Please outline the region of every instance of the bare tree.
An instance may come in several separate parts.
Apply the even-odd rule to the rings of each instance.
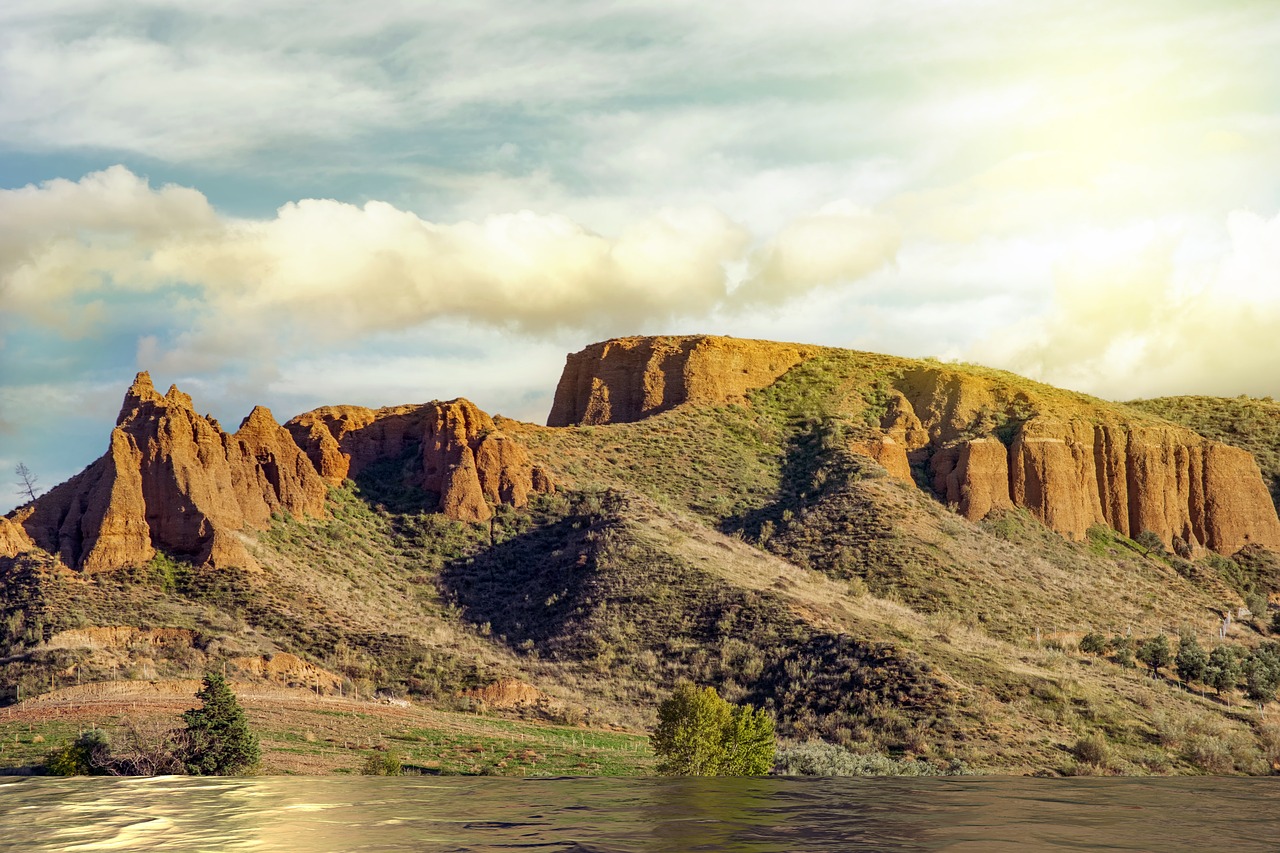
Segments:
[[[41,491],[37,488],[38,479],[25,464],[20,462],[15,469],[15,473],[20,479],[16,484],[18,493],[26,496],[29,501],[34,501]]]

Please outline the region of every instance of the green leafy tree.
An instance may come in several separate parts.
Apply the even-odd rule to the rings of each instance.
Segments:
[[[659,722],[653,734],[653,747],[659,759],[659,772],[669,775],[709,776],[726,775],[763,775],[772,767],[775,749],[773,720],[762,710],[735,706],[721,698],[713,687],[699,688],[687,683],[679,685],[671,696],[658,709]]]
[[[1180,679],[1189,686],[1192,681],[1204,682],[1209,660],[1209,656],[1198,643],[1194,635],[1185,633],[1180,639],[1178,651],[1175,658],[1174,665]]]
[[[1238,659],[1233,648],[1224,644],[1214,648],[1209,655],[1204,683],[1215,690],[1215,694],[1221,697],[1224,690],[1229,691],[1235,688],[1240,676],[1240,667]]]
[[[249,728],[247,719],[225,679],[219,674],[211,673],[205,675],[202,688],[196,695],[202,702],[202,706],[184,712],[186,742],[184,763],[188,772],[194,775],[241,775],[256,765],[260,757],[258,740]]]
[[[1163,635],[1159,635],[1144,642],[1138,649],[1136,654],[1137,660],[1147,666],[1151,671],[1153,677],[1158,676],[1161,669],[1168,666],[1172,660],[1172,654],[1167,637]]]
[[[367,756],[360,772],[364,775],[391,776],[398,776],[402,774],[403,770],[402,760],[399,754],[393,751],[375,751]]]

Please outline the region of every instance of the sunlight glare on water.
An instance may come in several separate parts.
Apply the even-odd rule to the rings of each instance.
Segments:
[[[826,851],[1204,850],[1271,851],[1280,848],[1279,787],[1270,779],[1029,779],[994,777],[930,779],[641,779],[283,778],[203,779],[164,777],[156,779],[25,779],[0,781],[0,851],[484,851],[523,850],[613,853],[684,851],[739,851],[743,853]]]

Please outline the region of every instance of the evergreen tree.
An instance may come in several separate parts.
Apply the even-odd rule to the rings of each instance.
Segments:
[[[1216,695],[1221,696],[1224,690],[1230,690],[1234,689],[1238,681],[1240,673],[1239,663],[1232,647],[1224,644],[1214,648],[1209,655],[1204,682],[1215,690]]]
[[[1253,651],[1243,666],[1246,685],[1246,694],[1249,699],[1261,703],[1273,700],[1280,685],[1280,652],[1273,643],[1266,643]]]
[[[772,767],[775,749],[773,722],[766,712],[747,707],[736,707],[722,699],[712,687],[699,689],[688,683],[679,685],[671,696],[658,709],[659,723],[653,734],[653,747],[659,759],[659,772],[669,775],[709,776],[726,775],[763,775]]]
[[[1106,638],[1101,634],[1096,632],[1091,632],[1084,635],[1078,644],[1078,648],[1081,653],[1099,655],[1105,653],[1108,644]]]
[[[1167,636],[1160,635],[1148,640],[1139,647],[1136,658],[1151,670],[1153,677],[1158,676],[1161,669],[1169,665],[1173,659]]]
[[[187,771],[193,775],[239,775],[256,765],[260,756],[258,741],[249,728],[247,718],[222,675],[211,673],[205,675],[202,689],[195,695],[202,700],[202,706],[184,712],[183,718],[186,723],[185,763]]]
[[[1209,656],[1198,643],[1194,635],[1184,634],[1180,639],[1178,651],[1175,660],[1175,667],[1178,675],[1187,687],[1193,681],[1204,681],[1209,661]]]

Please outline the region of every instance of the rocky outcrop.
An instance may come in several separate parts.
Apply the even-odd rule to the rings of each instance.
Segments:
[[[375,410],[353,407],[328,407],[305,413],[290,421],[286,426],[322,474],[331,484],[356,475],[379,460],[404,458],[414,452],[420,461],[409,482],[439,496],[438,511],[457,520],[476,522],[488,520],[492,514],[490,504],[527,505],[530,495],[555,491],[547,471],[532,464],[522,445],[498,430],[491,417],[465,399]]]
[[[196,414],[190,397],[174,387],[160,396],[146,372],[140,373],[126,395],[107,453],[84,471],[37,500],[21,526],[38,546],[57,555],[68,565],[91,573],[149,561],[157,549],[201,564],[256,566],[240,538],[241,530],[266,528],[273,512],[318,516],[324,513],[325,485],[308,459],[264,407],[255,409],[235,435],[225,433],[211,417]]]
[[[620,338],[595,344],[569,356],[557,388],[548,422],[549,426],[632,422],[687,402],[715,404],[741,399],[748,391],[766,387],[798,363],[821,351],[821,347],[708,336],[684,337],[640,337]]]
[[[37,547],[17,520],[12,521],[8,518],[0,517],[0,557],[15,557],[20,554],[27,553],[33,550]]]
[[[1043,386],[997,371],[874,356],[876,404],[850,408],[851,423],[861,424],[872,410],[880,428],[855,429],[848,448],[873,459],[902,481],[913,481],[913,467],[923,471],[923,484],[969,519],[981,519],[994,510],[1023,507],[1067,538],[1082,539],[1090,526],[1102,523],[1130,536],[1153,530],[1170,546],[1180,539],[1191,549],[1204,548],[1228,554],[1253,543],[1280,549],[1280,521],[1253,458],[1246,452],[1207,439],[1187,429],[1082,395]],[[724,404],[770,384],[800,362],[832,352],[818,347],[702,336],[616,339],[592,345],[568,357],[548,422],[550,426],[631,422],[685,403]]]

